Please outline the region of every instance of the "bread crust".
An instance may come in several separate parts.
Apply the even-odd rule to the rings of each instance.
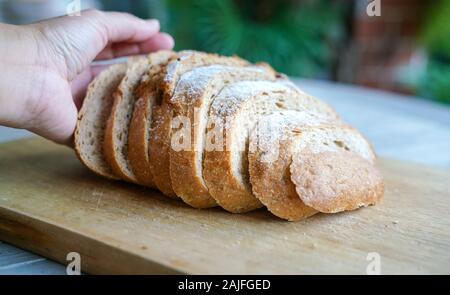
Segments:
[[[384,191],[384,183],[380,172],[370,162],[356,154],[347,152],[333,152],[311,153],[305,152],[295,154],[290,168],[291,174],[291,179],[295,185],[297,194],[306,205],[324,213],[335,213],[343,211],[353,210],[378,203],[382,198]]]
[[[234,156],[228,151],[219,152],[215,151],[208,152],[204,162],[205,168],[205,173],[204,173],[210,193],[221,207],[232,213],[245,213],[263,207],[263,204],[251,193],[247,190],[242,188],[242,184],[229,172],[233,170],[232,161],[223,159],[229,159]]]
[[[162,105],[155,105],[153,109],[153,116],[150,139],[149,150],[150,168],[153,175],[155,184],[162,193],[167,196],[173,198],[179,198],[173,190],[170,175],[170,140],[171,128],[172,108],[167,103]]]
[[[117,159],[116,156],[114,137],[115,132],[114,131],[117,124],[114,118],[114,114],[118,111],[119,100],[121,100],[121,92],[119,89],[113,94],[114,100],[113,106],[112,108],[110,117],[109,117],[106,125],[104,145],[103,150],[105,158],[111,167],[114,172],[114,174],[119,176],[119,178],[128,182],[137,183],[136,179],[123,172],[122,168]]]
[[[163,95],[163,101],[170,102],[173,94],[175,91],[176,87],[181,75],[197,67],[211,65],[215,64],[220,65],[226,65],[239,67],[240,66],[250,66],[251,64],[247,61],[237,56],[233,56],[229,57],[211,53],[207,53],[196,51],[187,50],[179,52],[177,58],[173,60],[167,65],[165,75],[164,75],[160,85]],[[266,63],[264,66],[269,67]]]
[[[295,186],[291,179],[290,171],[291,157],[288,145],[290,144],[286,142],[280,142],[279,149],[279,156],[274,162],[267,162],[261,161],[261,152],[249,153],[249,165],[250,181],[252,185],[252,190],[254,194],[267,208],[271,213],[278,217],[291,221],[298,221],[316,214],[318,211],[313,208],[306,206],[297,194]]]
[[[148,134],[147,129],[151,129],[148,125],[148,120],[151,120],[151,115],[152,102],[151,98],[141,98],[136,101],[132,118],[130,125],[129,137],[128,141],[129,141],[128,157],[130,165],[138,183],[142,185],[154,188],[156,187],[153,181],[153,177],[149,167],[148,144]]]
[[[107,98],[103,96],[103,103],[100,107],[100,109],[94,105],[96,97],[93,96],[97,89],[110,75],[118,75],[111,82],[112,93],[117,87],[124,76],[127,68],[126,64],[117,64],[110,67],[98,75],[96,79],[89,85],[86,97],[79,112],[74,138],[75,147],[74,148],[76,155],[85,166],[98,175],[114,180],[120,179],[114,172],[106,160],[102,151],[105,138],[104,131],[107,123],[107,119],[111,111],[113,103],[113,97]],[[83,137],[85,131],[83,127],[84,121],[89,119],[89,124],[98,125],[99,133],[98,135],[93,137],[94,144],[99,146],[96,157],[100,164],[92,162],[83,151],[85,147],[85,143],[83,143]],[[95,118],[85,118],[93,108],[96,108],[96,114]]]
[[[156,98],[156,77],[160,74],[161,66],[167,63],[169,59],[173,57],[175,53],[171,51],[159,51],[148,56],[150,65],[148,73],[142,79],[140,84],[136,90],[135,95],[138,98],[135,104],[133,114],[129,128],[128,149],[128,159],[132,170],[139,184],[153,188],[157,188],[153,180],[153,175],[150,168],[149,147],[149,142],[153,108]]]
[[[111,113],[108,119],[105,132],[104,153],[106,159],[112,168],[114,173],[126,181],[134,183],[138,183],[129,163],[128,156],[128,141],[129,129],[134,106],[136,99],[134,95],[135,90],[139,84],[131,80],[136,78],[138,83],[149,68],[149,64],[148,59],[143,57],[134,57],[129,60],[127,72],[121,83],[114,94],[114,101]],[[127,113],[125,116],[121,113]],[[138,75],[137,79],[134,75]]]

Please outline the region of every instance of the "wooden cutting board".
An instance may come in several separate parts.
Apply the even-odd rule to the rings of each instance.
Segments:
[[[301,222],[291,223],[275,218],[265,210],[239,215],[230,214],[219,209],[201,210],[192,209],[180,202],[168,199],[157,192],[125,183],[109,181],[94,175],[82,166],[71,150],[39,139],[29,139],[0,145],[0,239],[66,264],[66,255],[70,252],[80,252],[82,270],[94,274],[115,273],[141,273],[238,274],[366,274],[368,252],[377,252],[380,256],[381,274],[401,273],[450,274],[450,172],[408,163],[382,159],[379,163],[386,180],[385,200],[379,205],[351,212],[331,215],[320,214]]]

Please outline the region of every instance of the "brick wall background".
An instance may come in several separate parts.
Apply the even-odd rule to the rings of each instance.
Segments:
[[[369,1],[363,0],[355,0],[355,10],[352,22],[351,40],[341,59],[337,75],[337,79],[344,82],[360,84],[361,85],[408,93],[413,92],[409,85],[409,80],[417,78],[426,66],[426,56],[420,48],[418,40],[418,35],[426,7],[434,1],[418,0],[381,0],[381,16],[367,16],[366,8]]]

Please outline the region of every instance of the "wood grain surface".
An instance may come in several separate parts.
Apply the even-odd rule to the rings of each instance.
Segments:
[[[227,213],[219,209],[195,210],[178,201],[166,198],[157,192],[129,184],[105,180],[92,174],[81,165],[71,150],[39,139],[28,139],[0,145],[0,240],[10,243],[66,264],[66,255],[70,252],[80,252],[82,271],[95,274],[146,273],[156,274],[175,273],[204,274],[366,274],[368,252],[378,252],[381,258],[381,273],[386,274],[436,274],[450,274],[450,171],[385,159],[378,161],[386,181],[385,199],[380,205],[347,213],[328,215],[322,214],[297,223],[286,222],[272,216],[265,210],[239,215]]]

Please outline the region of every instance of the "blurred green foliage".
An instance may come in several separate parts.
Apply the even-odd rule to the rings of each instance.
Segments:
[[[422,37],[423,40],[427,46],[429,51],[433,54],[445,55],[450,58],[450,1],[446,0],[436,0],[434,4],[430,5],[430,9],[427,14],[423,32]]]
[[[163,28],[167,27],[166,26],[167,15],[168,11],[167,10],[166,1],[162,0],[101,0],[102,8],[103,10],[112,11],[119,11],[132,13],[132,14],[145,19],[152,18],[156,18],[160,21]]]
[[[261,61],[268,62],[278,70],[287,74],[308,77],[331,78],[337,62],[337,55],[345,37],[345,18],[350,6],[345,1],[333,0],[171,0],[136,0],[132,1],[112,0],[103,0],[103,5],[106,10],[127,11],[144,18],[155,17],[161,20],[163,30],[167,31],[175,37],[177,50],[186,49],[193,49],[229,55],[236,54],[254,62]]]
[[[167,4],[169,10],[168,31],[175,36],[177,43],[177,49],[196,49],[228,55],[236,54],[254,62],[263,61],[270,63],[278,70],[287,74],[308,77],[330,77],[332,69],[336,62],[338,49],[345,36],[344,22],[347,5],[343,5],[341,1],[323,0],[296,1],[288,0],[195,0],[191,1],[177,0],[168,0]]]
[[[450,1],[446,0],[441,0],[434,3],[427,15],[422,36],[422,40],[426,47],[429,54],[429,62],[420,86],[421,94],[427,97],[433,98],[441,102],[450,103]]]
[[[431,59],[429,62],[427,70],[425,76],[420,85],[421,91],[423,96],[435,99],[441,102],[450,103],[450,64],[441,62]]]

